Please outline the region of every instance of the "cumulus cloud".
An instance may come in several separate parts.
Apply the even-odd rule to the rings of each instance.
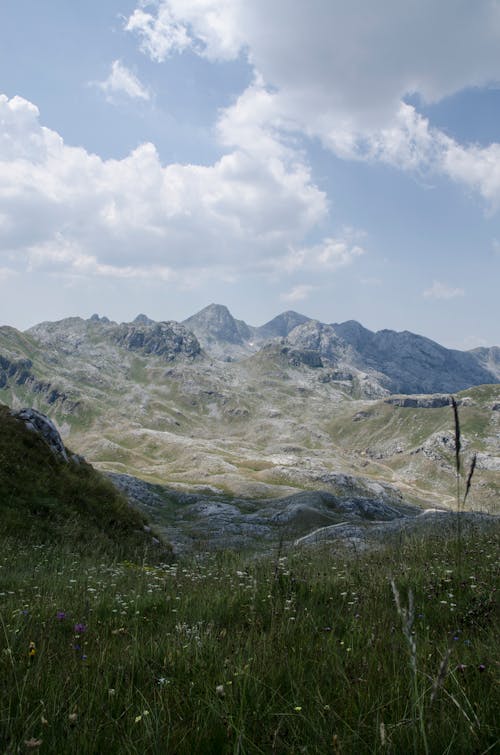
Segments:
[[[295,286],[289,291],[280,295],[280,299],[285,302],[292,303],[304,300],[308,298],[311,292],[315,290],[316,287],[311,285],[305,284],[301,284]]]
[[[346,121],[352,125],[389,123],[405,95],[417,92],[428,102],[434,102],[468,86],[481,86],[497,79],[500,62],[500,3],[496,0],[478,0],[473,3],[458,3],[454,0],[406,0],[381,0],[376,5],[362,0],[315,0],[309,3],[298,0],[142,0],[127,22],[126,29],[138,34],[145,52],[160,61],[173,52],[189,48],[212,61],[233,59],[244,53],[268,84],[282,92],[295,116],[329,120],[333,113],[337,122]]]
[[[119,60],[115,60],[112,64],[109,76],[103,82],[95,82],[95,85],[103,91],[109,99],[113,99],[113,95],[120,94],[124,94],[132,99],[136,99],[149,100],[151,96],[149,90],[143,85],[135,74],[131,71]]]
[[[500,60],[500,0],[484,0],[457,4],[455,0],[406,0],[383,0],[375,5],[362,0],[315,0],[310,4],[297,0],[172,0],[142,1],[127,21],[126,29],[139,35],[141,48],[157,61],[187,49],[210,60],[230,60],[244,54],[260,78],[259,97],[253,84],[218,124],[223,138],[239,130],[240,143],[250,144],[256,135],[261,142],[270,136],[276,144],[298,131],[319,140],[341,158],[384,162],[404,170],[438,172],[479,192],[493,209],[500,207],[500,145],[485,147],[459,144],[429,124],[404,98],[414,93],[430,104],[468,87],[488,85],[499,80]],[[252,107],[256,107],[260,124],[257,130]]]
[[[432,286],[425,290],[422,295],[426,298],[441,300],[450,300],[454,298],[461,297],[465,295],[464,289],[451,287],[450,285],[434,280]]]
[[[347,239],[328,237],[318,244],[299,248],[291,248],[283,264],[284,269],[290,272],[294,272],[298,270],[304,270],[316,272],[331,272],[352,264],[355,259],[366,252],[363,248]]]
[[[138,34],[142,50],[154,60],[161,62],[175,52],[181,52],[189,48],[194,49],[198,54],[213,60],[228,60],[236,58],[245,42],[239,26],[239,13],[241,9],[239,0],[200,0],[164,2],[153,0],[142,0],[126,22],[125,30]]]
[[[240,145],[242,139],[235,122],[236,117],[230,110],[221,126],[229,151],[213,165],[162,165],[154,145],[145,143],[121,160],[104,160],[81,149],[68,146],[57,133],[40,125],[38,109],[25,99],[0,96],[0,208],[0,266],[26,268],[78,275],[149,276],[189,283],[201,276],[233,276],[249,270],[265,274],[286,264],[291,247],[298,247],[327,213],[326,196],[314,185],[308,168],[299,155],[273,138],[272,129],[256,118],[252,129],[262,140],[251,149]],[[266,97],[256,84],[253,100]]]

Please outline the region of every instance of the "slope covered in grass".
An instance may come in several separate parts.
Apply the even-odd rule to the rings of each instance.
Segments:
[[[149,547],[152,538],[144,530],[145,521],[143,515],[131,507],[110,482],[83,460],[66,462],[52,451],[38,433],[28,430],[23,422],[12,416],[8,407],[0,405],[0,535],[4,538],[17,538],[26,542],[64,542],[65,546],[129,553]]]
[[[116,753],[206,755],[281,753],[407,754],[493,753],[498,745],[498,653],[495,594],[498,583],[498,530],[465,538],[459,551],[454,540],[406,540],[399,547],[363,554],[325,550],[277,554],[271,558],[246,558],[240,554],[219,554],[168,565],[136,565],[66,552],[57,547],[6,547],[0,558],[0,750],[11,755],[31,746],[41,753]],[[391,590],[392,577],[399,596],[400,613]]]

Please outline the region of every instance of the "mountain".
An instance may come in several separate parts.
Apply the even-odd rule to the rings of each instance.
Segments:
[[[472,350],[468,353],[474,356],[483,367],[489,372],[495,376],[497,381],[500,381],[500,347],[494,346],[495,347],[488,348],[480,347]]]
[[[242,321],[234,319],[226,306],[217,304],[211,304],[181,323],[193,332],[199,340],[202,346],[215,356],[224,359],[229,359],[241,357],[251,353],[252,349],[249,344],[255,330]]]
[[[397,332],[390,330],[382,330],[374,333],[364,328],[354,321],[332,325],[334,330],[346,344],[352,347],[350,354],[353,366],[368,372],[374,369],[381,377],[381,384],[393,393],[417,393],[456,392],[475,385],[497,382],[500,377],[482,363],[475,354],[445,348],[429,339],[407,331]]]
[[[304,324],[311,319],[294,311],[286,311],[265,324],[255,329],[256,334],[261,342],[273,338],[281,337],[282,338],[288,336],[291,331],[296,327]]]
[[[500,386],[494,371],[498,349],[455,352],[411,333],[372,332],[357,323],[326,324],[289,312],[256,329],[234,319],[226,308],[213,305],[194,316],[204,343],[184,323],[139,321],[118,324],[104,317],[72,318],[39,324],[23,333],[8,327],[0,327],[0,401],[14,408],[30,406],[50,416],[57,423],[65,442],[103,471],[133,476],[199,497],[255,502],[286,499],[303,491],[323,490],[343,498],[354,495],[352,483],[338,480],[363,479],[374,485],[392,484],[408,501],[435,505],[452,504],[455,486],[453,417],[449,405],[449,392],[468,385],[458,394],[464,454],[477,453],[478,499],[472,502],[487,508],[497,506],[500,463]],[[180,503],[172,498],[169,504],[172,517]],[[490,383],[475,388],[473,382]]]

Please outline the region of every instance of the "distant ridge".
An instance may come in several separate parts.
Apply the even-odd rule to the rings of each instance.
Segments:
[[[271,320],[262,326],[255,329],[261,339],[265,339],[279,337],[286,337],[296,327],[304,324],[311,319],[294,311],[286,311]]]
[[[127,348],[147,354],[163,355],[168,361],[205,355],[221,361],[241,361],[262,350],[262,359],[271,359],[271,352],[263,349],[272,343],[293,363],[333,370],[338,379],[363,382],[362,393],[369,396],[393,393],[453,393],[476,385],[500,383],[500,347],[492,347],[463,351],[446,348],[428,338],[407,331],[399,332],[387,329],[373,332],[354,320],[338,323],[323,323],[291,310],[283,312],[261,326],[255,327],[235,318],[225,305],[212,303],[179,324],[174,322],[156,322],[144,314],[139,314],[132,323],[116,324],[104,316],[94,315],[87,320],[76,317],[53,323],[41,323],[25,332],[47,347],[54,347],[69,354],[82,348],[86,339],[99,332],[106,338]],[[0,341],[0,386],[7,383],[9,373],[37,385],[42,384],[30,376],[30,368],[26,361],[8,358],[7,351],[2,354]],[[0,328],[5,344],[15,341],[15,329]]]

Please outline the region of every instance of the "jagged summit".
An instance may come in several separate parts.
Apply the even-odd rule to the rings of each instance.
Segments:
[[[193,331],[202,346],[220,358],[237,358],[250,353],[251,349],[247,343],[252,337],[254,330],[243,321],[235,319],[225,305],[212,303],[191,317],[183,321],[183,325]]]
[[[211,359],[226,361],[240,361],[251,356],[273,341],[280,341],[280,348],[291,354],[307,354],[306,364],[334,370],[337,379],[362,382],[362,395],[385,395],[389,392],[400,393],[448,393],[463,390],[471,386],[500,382],[500,349],[495,347],[461,351],[446,348],[428,338],[406,331],[399,332],[387,329],[373,332],[354,320],[338,323],[327,324],[290,310],[282,313],[263,325],[256,328],[233,316],[226,305],[212,303],[180,323],[157,323],[141,312],[132,322],[118,325],[99,315],[93,315],[90,319],[67,318],[58,322],[46,322],[29,329],[26,334],[47,346],[69,354],[76,352],[92,354],[96,339],[113,340],[126,348],[163,356],[169,360],[179,357],[193,358],[201,354],[202,348]],[[8,347],[3,353],[10,363],[17,363],[23,355],[16,350],[7,354]],[[9,340],[5,332],[5,347]]]
[[[99,322],[104,324],[108,324],[112,321],[106,316],[99,316],[99,314],[95,313],[89,318],[90,321],[95,322]]]

